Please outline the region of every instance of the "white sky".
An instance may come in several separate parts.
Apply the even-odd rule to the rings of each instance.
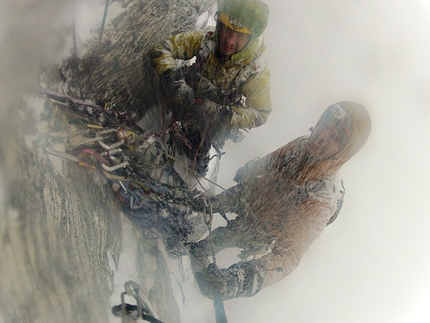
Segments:
[[[228,301],[225,305],[229,322],[250,322],[326,323],[348,322],[430,323],[430,200],[428,184],[430,180],[430,6],[428,1],[376,0],[266,0],[271,10],[269,26],[266,31],[267,59],[271,69],[273,112],[267,124],[250,132],[241,144],[226,146],[227,154],[222,158],[220,184],[227,187],[233,184],[232,179],[236,169],[253,157],[265,155],[298,136],[307,133],[307,129],[315,124],[324,109],[335,101],[352,100],[367,106],[372,118],[373,128],[368,144],[341,171],[346,187],[345,203],[338,219],[326,229],[304,257],[298,268],[284,280],[251,298]],[[31,31],[37,36],[17,49],[17,53],[28,54],[29,47],[34,57],[43,57],[61,48],[61,42],[55,43],[50,28]],[[27,0],[8,5],[19,11],[24,4],[33,3],[40,19],[57,17],[56,23],[61,24],[67,20],[59,0],[56,7],[51,3]],[[24,25],[30,17],[14,15],[4,10],[5,2],[0,4],[0,41],[4,41],[9,28],[14,25],[5,23],[5,12],[9,13],[9,20],[17,19]],[[2,82],[2,97],[16,88],[15,78],[9,76],[7,85]],[[3,51],[0,55],[0,72],[13,69],[4,65],[10,58]],[[18,68],[26,61],[17,56],[15,62]],[[92,6],[87,6],[86,12],[89,16]],[[30,74],[31,66],[26,66],[26,72]]]

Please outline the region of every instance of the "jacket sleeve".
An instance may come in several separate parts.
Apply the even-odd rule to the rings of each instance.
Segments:
[[[169,38],[163,42],[156,45],[151,51],[151,55],[156,72],[160,75],[169,70],[177,68],[178,66],[177,60],[187,60],[192,58],[198,54],[202,40],[207,31],[190,31],[175,35]]]
[[[239,87],[239,94],[243,95],[247,101],[242,104],[236,104],[232,105],[233,115],[230,124],[239,129],[248,129],[258,127],[264,124],[267,120],[271,112],[272,108],[270,94],[270,72],[266,66],[262,71],[254,74]]]
[[[270,174],[282,168],[286,162],[290,162],[289,156],[293,156],[299,147],[301,141],[307,138],[307,136],[303,136],[297,138],[294,140],[261,158],[256,158],[247,162],[246,164],[237,170],[235,176],[233,180],[238,183],[246,182],[253,178],[264,176],[269,173]]]
[[[272,285],[281,280],[292,272],[298,265],[303,255],[308,249],[314,240],[318,237],[325,227],[329,218],[333,214],[335,207],[331,200],[326,203],[322,203],[317,199],[313,199],[312,203],[306,203],[306,212],[298,212],[290,217],[286,224],[286,233],[282,238],[277,240],[271,252],[259,258],[248,261],[243,261],[230,266],[227,270],[235,275],[236,286],[227,298],[242,297],[249,297],[254,295],[262,289]]]

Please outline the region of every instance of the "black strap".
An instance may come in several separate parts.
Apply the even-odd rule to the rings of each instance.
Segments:
[[[214,301],[213,301],[215,312],[216,319],[216,323],[228,323],[228,322],[225,311],[224,306],[223,300],[220,298],[222,297],[214,296]]]

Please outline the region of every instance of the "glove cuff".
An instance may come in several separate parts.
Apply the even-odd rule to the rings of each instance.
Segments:
[[[253,262],[240,262],[229,267],[228,270],[233,275],[236,277],[234,296],[230,298],[243,297],[250,297],[254,295],[260,291],[262,286],[264,277],[265,275],[265,271],[260,271],[257,265]]]

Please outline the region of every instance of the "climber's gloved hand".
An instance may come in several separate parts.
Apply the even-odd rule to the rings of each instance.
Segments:
[[[195,94],[193,90],[186,82],[182,74],[181,69],[173,69],[165,72],[162,76],[162,80],[172,98],[172,103],[185,109],[190,106],[194,105],[195,101]]]
[[[196,93],[198,97],[203,97],[214,102],[218,104],[224,105],[228,105],[230,101],[229,102],[229,97],[226,93],[216,86],[206,78],[199,73],[195,73],[191,76],[190,81],[193,85],[195,83]]]
[[[193,107],[194,113],[198,118],[200,120],[204,120],[206,123],[215,125],[218,127],[227,126],[229,125],[233,115],[233,110],[228,106],[220,105],[214,102],[206,99],[200,101],[201,103],[197,100],[196,103]]]
[[[258,260],[251,261],[243,261],[235,264],[226,269],[219,269],[216,265],[212,264],[200,272],[195,273],[196,279],[202,294],[213,300],[214,296],[226,300],[238,297],[251,297],[260,291],[262,287],[265,275],[267,270],[261,269],[265,266]],[[280,267],[275,269],[279,272],[284,270]]]
[[[200,290],[202,294],[206,297],[210,299],[214,299],[214,297],[219,297],[222,299],[230,299],[235,297],[236,286],[238,280],[237,273],[228,269],[222,269],[218,268],[215,264],[211,264],[201,272],[195,273],[196,279]]]

